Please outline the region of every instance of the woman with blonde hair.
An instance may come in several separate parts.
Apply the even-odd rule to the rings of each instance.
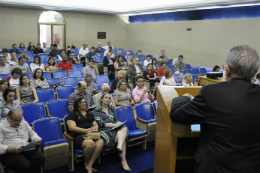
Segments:
[[[194,86],[192,82],[192,77],[191,73],[186,73],[183,78],[182,86]]]
[[[175,86],[176,84],[174,77],[172,77],[172,69],[170,68],[166,68],[165,73],[165,74],[162,78],[159,85],[164,85]]]

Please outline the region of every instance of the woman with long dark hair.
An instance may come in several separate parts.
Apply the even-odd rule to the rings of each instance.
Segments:
[[[37,54],[34,58],[33,64],[32,62],[30,65],[31,71],[34,72],[35,70],[35,69],[39,68],[43,70],[43,72],[44,70],[45,72],[43,63],[41,63],[41,59]]]
[[[29,51],[33,51],[35,48],[36,50],[36,48],[32,42],[29,42],[27,49]]]
[[[0,80],[0,101],[4,100],[3,99],[3,94],[6,89],[9,88],[10,84],[9,84],[8,80],[4,79],[2,80]]]
[[[38,68],[37,68],[34,73],[33,77],[30,80],[30,85],[34,88],[38,89],[39,88],[49,88],[49,84],[48,84],[46,79],[44,78],[43,77],[43,73],[42,69]]]
[[[22,43],[20,43],[19,48],[18,46],[17,50],[20,50],[21,54],[23,50],[26,50],[25,45]]]
[[[51,58],[48,59],[48,63],[45,67],[46,71],[50,72],[51,73],[52,73],[56,70],[58,70],[58,67],[54,60],[55,59],[51,57]]]

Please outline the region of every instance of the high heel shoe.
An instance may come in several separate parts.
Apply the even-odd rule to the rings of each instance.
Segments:
[[[123,151],[121,149],[117,148],[117,151],[120,155]]]
[[[123,165],[122,167],[122,163],[121,166],[125,172],[132,172],[132,170],[130,168],[126,170],[127,169],[124,169]]]

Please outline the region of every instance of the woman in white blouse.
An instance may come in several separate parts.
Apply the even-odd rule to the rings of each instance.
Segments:
[[[186,73],[183,78],[183,81],[182,86],[194,86],[192,82],[192,77],[191,73]]]
[[[162,78],[159,85],[164,85],[175,86],[176,84],[174,77],[172,77],[172,72],[171,68],[167,68],[165,71],[165,74]]]
[[[44,78],[43,77],[43,73],[42,69],[38,68],[37,68],[34,73],[33,77],[30,80],[30,86],[37,89],[40,88],[49,88],[49,84],[48,84],[46,79]]]
[[[19,80],[20,82],[19,77],[22,73],[22,70],[21,69],[17,67],[18,68],[14,68],[11,73],[12,77],[8,78],[10,79],[7,78],[7,80],[9,80],[10,87],[13,89],[16,89],[19,85]]]
[[[32,72],[34,73],[34,71],[38,68],[43,69],[41,70],[45,71],[44,68],[44,66],[42,62],[41,64],[41,59],[37,54],[34,58],[33,64],[32,62],[30,66]]]

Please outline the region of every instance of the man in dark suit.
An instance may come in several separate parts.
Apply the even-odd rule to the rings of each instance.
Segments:
[[[185,124],[200,124],[201,128],[200,140],[195,157],[195,164],[194,173],[260,173],[260,118],[258,111],[260,100],[260,86],[251,83],[250,80],[257,72],[259,67],[259,57],[257,52],[249,46],[238,46],[231,49],[226,58],[225,73],[226,82],[203,86],[198,94],[193,100],[188,93],[181,97],[173,98],[170,116],[172,121],[176,123]]]
[[[131,64],[129,64],[128,69],[128,77],[131,83],[133,83],[133,84],[135,88],[136,83],[135,81],[135,77],[140,76],[138,75],[143,75],[144,70],[143,69],[141,65],[139,63],[139,58],[137,57],[135,57],[134,62]]]
[[[107,54],[107,58],[106,56],[103,60],[103,65],[108,67],[108,71],[111,71],[112,72],[111,75],[114,75],[115,71],[114,65],[115,59],[113,58],[111,58],[111,54],[109,51]]]

